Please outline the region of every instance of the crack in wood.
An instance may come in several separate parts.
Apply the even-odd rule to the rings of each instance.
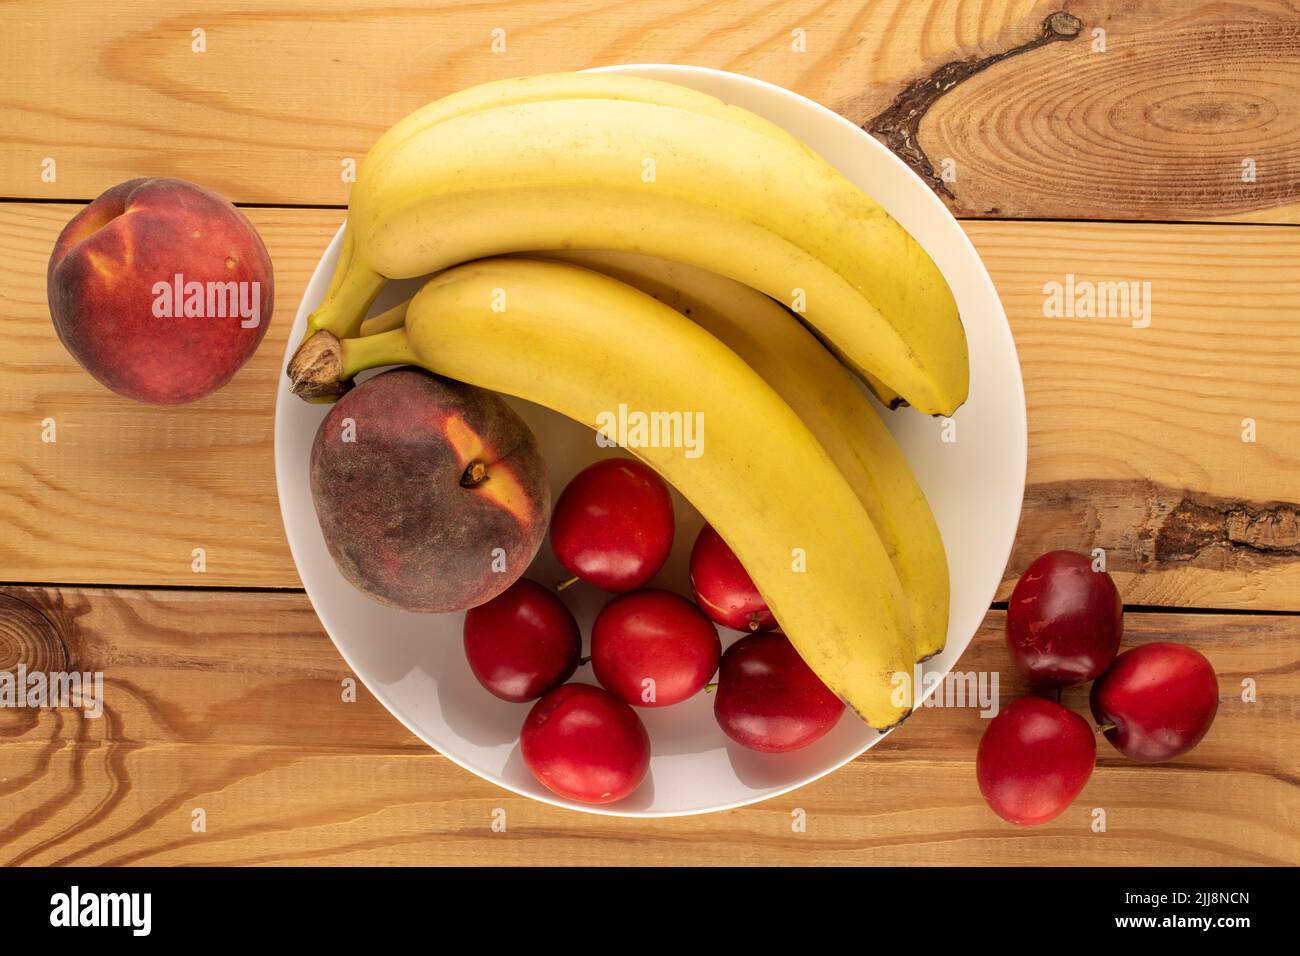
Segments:
[[[1154,539],[1154,556],[1157,561],[1192,561],[1208,548],[1223,547],[1266,555],[1300,557],[1300,506],[1282,502],[1262,505],[1189,494],[1167,515]]]
[[[1075,38],[1082,31],[1082,20],[1067,12],[1058,10],[1045,18],[1039,36],[1022,44],[983,58],[973,58],[945,63],[928,76],[911,82],[900,92],[891,105],[862,127],[894,152],[936,192],[955,202],[955,196],[941,177],[935,174],[933,165],[919,144],[918,131],[923,118],[939,99],[964,81],[1000,62],[1051,43]]]
[[[1300,503],[1285,501],[1248,501],[1138,480],[1057,481],[1029,487],[1010,574],[1018,574],[1038,553],[1055,548],[1083,549],[1104,548],[1111,569],[1138,572],[1159,571],[1182,565],[1229,571],[1300,561]]]

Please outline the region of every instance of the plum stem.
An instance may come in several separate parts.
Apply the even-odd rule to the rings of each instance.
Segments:
[[[592,658],[591,656],[584,656],[579,658],[578,666],[584,666],[591,662]]]
[[[1113,722],[1106,722],[1097,726],[1098,733],[1104,734],[1112,730],[1117,729],[1117,724]]]
[[[579,581],[578,576],[573,576],[558,582],[555,588],[557,592],[563,591]]]
[[[703,689],[705,693],[711,693],[715,691],[718,686],[718,682],[712,682],[705,685]]]

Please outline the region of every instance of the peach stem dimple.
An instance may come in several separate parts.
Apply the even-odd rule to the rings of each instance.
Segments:
[[[459,482],[462,488],[475,488],[489,479],[487,465],[480,461],[472,461],[465,470]]]

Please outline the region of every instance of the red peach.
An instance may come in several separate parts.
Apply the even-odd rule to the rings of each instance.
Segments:
[[[224,385],[254,353],[271,319],[274,295],[273,267],[264,245],[248,219],[229,202],[201,186],[174,179],[142,177],[113,186],[77,214],[63,229],[52,252],[47,273],[47,296],[56,333],[75,359],[102,384],[118,394],[152,404],[181,404],[199,399]]]
[[[479,606],[505,591],[532,562],[545,535],[551,500],[545,467],[534,437],[523,421],[497,394],[407,366],[378,374],[346,394],[320,423],[309,460],[311,492],[325,542],[341,573],[360,590],[382,603],[414,611],[445,612]]]

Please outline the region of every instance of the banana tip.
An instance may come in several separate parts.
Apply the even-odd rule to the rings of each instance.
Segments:
[[[893,724],[883,727],[875,728],[881,736],[882,736],[900,727],[913,713],[913,709],[909,709],[899,717]]]

